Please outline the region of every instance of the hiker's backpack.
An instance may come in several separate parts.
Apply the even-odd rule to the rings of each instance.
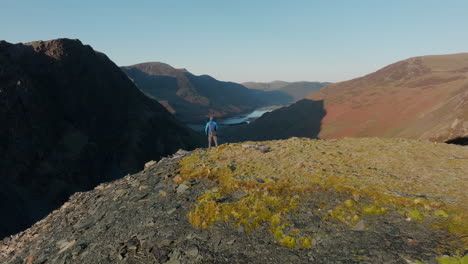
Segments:
[[[215,122],[211,121],[210,120],[208,127],[209,127],[208,131],[210,132],[217,131],[217,126]]]

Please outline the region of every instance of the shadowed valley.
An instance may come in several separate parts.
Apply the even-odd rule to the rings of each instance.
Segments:
[[[179,119],[187,123],[202,122],[210,114],[215,116],[221,118],[242,114],[264,106],[289,104],[293,101],[293,96],[281,91],[266,91],[250,89],[236,83],[219,81],[208,75],[196,76],[184,69],[176,69],[167,64],[156,62],[151,62],[122,67],[122,69],[135,83],[145,94],[157,100]]]

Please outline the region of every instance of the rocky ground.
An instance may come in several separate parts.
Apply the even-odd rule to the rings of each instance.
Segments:
[[[171,157],[148,163],[144,171],[113,182],[101,184],[91,191],[73,195],[68,202],[29,229],[0,242],[0,262],[8,264],[17,263],[316,263],[467,263],[466,220],[468,149],[461,146],[404,140],[354,139],[324,141],[293,138],[285,141],[251,142],[224,145],[209,150],[199,149],[192,152],[179,151]]]

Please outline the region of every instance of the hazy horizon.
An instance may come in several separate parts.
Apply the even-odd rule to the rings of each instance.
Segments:
[[[463,34],[468,26],[465,12],[468,8],[468,2],[455,0],[447,1],[375,1],[365,0],[351,3],[347,1],[235,1],[180,1],[176,3],[159,1],[120,2],[112,1],[93,2],[88,0],[79,2],[47,1],[13,1],[5,0],[0,11],[0,23],[7,26],[0,28],[0,38],[12,43],[61,38],[76,38],[109,56],[117,65],[123,66],[152,61],[164,62],[176,68],[184,68],[197,75],[207,74],[220,80],[237,82],[306,81],[337,82],[362,76],[400,60],[418,56],[468,52],[468,34]]]

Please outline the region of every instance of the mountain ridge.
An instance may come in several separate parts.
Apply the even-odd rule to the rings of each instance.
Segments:
[[[207,116],[211,114],[220,118],[242,114],[260,107],[271,105],[279,105],[288,103],[293,99],[288,94],[278,91],[267,92],[257,90],[249,89],[237,83],[220,81],[208,75],[203,75],[197,76],[185,70],[176,69],[167,64],[158,62],[150,62],[120,67],[134,82],[143,92],[158,100],[160,102],[178,118],[186,122],[198,122],[206,120]]]
[[[267,91],[279,91],[283,92],[292,96],[294,102],[298,101],[305,98],[308,95],[314,92],[319,90],[329,84],[329,82],[319,82],[301,81],[289,82],[276,80],[271,82],[266,83],[258,82],[249,82],[241,83],[248,88]]]

